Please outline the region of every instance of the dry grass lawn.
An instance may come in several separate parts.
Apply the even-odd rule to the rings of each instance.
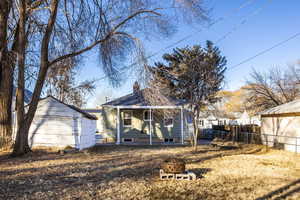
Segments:
[[[170,146],[99,146],[87,151],[60,155],[55,152],[37,150],[32,153],[21,158],[8,158],[5,153],[0,154],[0,199],[116,199],[120,200],[125,199],[226,199],[300,199],[300,156],[292,153],[276,150],[265,152],[264,147],[259,146],[243,145],[240,149],[228,150],[216,148],[208,145],[201,145],[196,153],[192,152],[190,147]],[[187,168],[197,174],[199,178],[195,181],[161,181],[158,177],[160,162],[170,156],[180,157],[187,160]]]

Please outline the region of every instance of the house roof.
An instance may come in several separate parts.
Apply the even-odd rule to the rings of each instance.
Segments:
[[[240,118],[243,119],[248,119],[249,117],[249,113],[248,115],[247,111],[244,111],[241,116]]]
[[[98,108],[84,108],[86,109],[81,109],[84,111],[90,113],[102,113],[102,109]]]
[[[295,113],[300,113],[300,99],[298,99],[275,107],[268,109],[258,114],[263,115],[282,114]]]
[[[80,113],[86,118],[94,120],[97,120],[97,117],[86,112],[79,108],[75,106],[71,105],[65,103],[50,95],[46,97],[39,100],[45,100],[43,99],[51,98],[59,102],[60,103],[61,103],[76,111]]]
[[[104,104],[101,106],[142,106],[140,107],[147,106],[178,106],[183,104],[183,102],[181,101],[175,100],[162,95],[158,95],[154,97],[157,99],[157,102],[153,103],[149,103],[151,102],[147,100],[146,97],[147,92],[151,93],[151,90],[149,89],[142,89],[144,90],[140,90],[140,92],[134,92],[130,94],[126,95],[111,101]],[[160,102],[160,99],[164,99],[162,100]]]
[[[223,111],[215,110],[205,110],[207,111],[202,111],[200,114],[200,118],[207,118],[211,120],[224,119],[231,119],[235,118],[235,117],[225,113]]]

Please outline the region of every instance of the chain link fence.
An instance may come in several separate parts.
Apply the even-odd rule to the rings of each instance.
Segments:
[[[260,131],[260,127],[255,125],[246,125],[244,126],[214,126],[213,129],[207,130],[201,130],[200,139],[209,139],[220,138],[224,140],[238,142],[249,144],[260,144],[264,145],[268,147],[285,150],[297,153],[300,153],[300,137],[291,136],[287,136],[267,134],[262,134]]]

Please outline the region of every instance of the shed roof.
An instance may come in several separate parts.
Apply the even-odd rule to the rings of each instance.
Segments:
[[[100,108],[83,108],[85,109],[81,109],[84,111],[90,113],[102,113],[102,109]]]
[[[260,113],[262,115],[282,114],[287,114],[300,113],[300,99],[296,99],[296,100],[280,105],[266,110]]]
[[[208,110],[200,112],[200,118],[207,118],[211,120],[226,119],[234,119],[235,117],[235,116],[228,114],[223,111],[217,110]]]
[[[63,104],[72,109],[75,110],[75,111],[80,113],[86,118],[94,120],[97,120],[97,117],[86,112],[79,108],[75,106],[71,105],[65,103],[50,95],[46,97],[39,100],[43,100],[46,99],[51,98],[62,104]]]

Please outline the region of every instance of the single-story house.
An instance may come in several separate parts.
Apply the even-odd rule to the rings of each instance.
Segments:
[[[99,134],[102,136],[102,139],[115,142],[116,144],[127,143],[143,143],[147,144],[170,143],[178,143],[183,144],[185,140],[189,138],[189,132],[187,131],[186,120],[187,113],[185,111],[182,104],[177,101],[171,100],[166,103],[160,104],[158,103],[154,104],[148,102],[145,96],[146,92],[150,92],[149,89],[138,90],[140,89],[134,89],[133,93],[127,95],[106,103],[101,106],[101,123],[98,127]],[[95,113],[95,111],[85,110],[88,112]]]
[[[95,145],[96,117],[74,106],[66,104],[52,96],[49,96],[40,100],[31,126],[29,132],[29,146],[40,146],[63,147],[70,146],[74,148],[81,149],[87,148]]]
[[[255,124],[260,126],[260,119],[258,115],[250,116],[246,110],[242,113],[238,114],[236,119],[235,119],[238,125],[242,125]]]
[[[231,119],[225,115],[223,114],[217,113],[213,111],[205,111],[207,112],[203,112],[200,114],[199,123],[199,128],[204,129],[213,129],[211,128],[215,125],[225,125],[229,124]]]
[[[260,125],[260,121],[259,117],[255,116],[251,117],[248,114],[246,110],[242,113],[238,112],[226,113],[224,111],[212,110],[208,110],[200,113],[199,123],[199,128],[205,131],[211,132],[210,131],[212,130],[213,126],[224,125],[240,125],[255,124]]]
[[[296,152],[300,152],[300,99],[297,99],[288,103],[269,109],[260,113],[261,115],[261,129],[262,139],[264,143],[270,146],[278,146],[286,150]]]

